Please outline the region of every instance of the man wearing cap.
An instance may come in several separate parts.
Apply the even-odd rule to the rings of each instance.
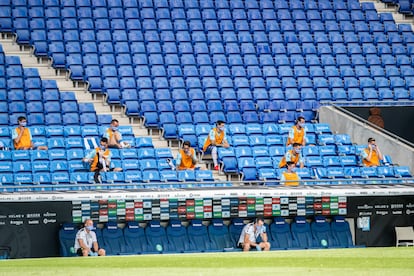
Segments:
[[[375,166],[379,166],[380,164],[380,160],[382,160],[383,156],[381,152],[379,147],[376,144],[376,142],[374,138],[369,138],[367,148],[363,149],[361,153],[361,154],[363,165],[368,167]]]

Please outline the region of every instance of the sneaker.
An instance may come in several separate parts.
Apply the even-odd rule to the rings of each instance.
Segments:
[[[217,164],[215,167],[214,165],[214,170],[218,171],[219,170],[219,166]]]

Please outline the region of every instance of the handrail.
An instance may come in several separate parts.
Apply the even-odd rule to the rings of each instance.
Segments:
[[[163,186],[167,189],[179,189],[181,190],[197,188],[211,188],[211,185],[226,185],[224,186],[214,186],[215,189],[225,188],[256,187],[284,187],[295,188],[295,187],[283,185],[280,180],[277,179],[273,180],[239,181],[208,181],[198,182],[194,181],[188,182],[140,182],[134,183],[130,182],[118,183],[105,183],[75,184],[44,184],[22,185],[0,185],[0,193],[6,192],[11,189],[16,189],[20,192],[25,189],[31,191],[35,190],[41,192],[51,189],[55,191],[66,188],[73,192],[89,190],[110,191],[112,190],[107,188],[114,187],[114,191],[117,187],[122,190],[139,189],[151,190],[152,189],[164,189]],[[358,178],[350,178],[314,179],[299,180],[300,184],[298,187],[311,186],[336,187],[341,184],[344,189],[348,185],[362,185],[380,184],[393,186],[402,182],[409,185],[414,184],[414,177],[379,177],[373,178],[362,177]],[[298,181],[289,181],[293,183]],[[389,182],[393,182],[395,180],[395,184]],[[177,184],[177,188],[173,187]]]
[[[331,106],[335,108],[349,116],[357,120],[361,123],[363,123],[370,126],[383,133],[391,138],[401,142],[409,146],[414,149],[414,143],[411,142],[391,132],[379,127],[376,125],[370,122],[347,110],[342,107],[335,104],[331,104]]]

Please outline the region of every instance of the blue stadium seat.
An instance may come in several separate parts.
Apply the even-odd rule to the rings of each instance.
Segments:
[[[103,239],[106,252],[107,255],[119,255],[126,250],[124,248],[125,244],[125,243],[122,229],[118,227],[118,226],[116,222],[107,222],[105,226],[102,230],[102,237]]]
[[[167,250],[168,252],[181,253],[188,252],[189,250],[189,240],[187,232],[187,229],[183,226],[179,220],[171,219],[166,229],[167,237],[169,242],[169,246]]]
[[[167,236],[166,231],[164,227],[160,225],[160,221],[153,220],[149,222],[149,223],[145,229],[145,235],[147,239],[148,243],[147,253],[161,253],[164,251],[168,250],[168,245],[169,245]],[[161,250],[159,250],[158,245],[161,245]]]
[[[325,217],[321,216],[316,216],[311,224],[311,229],[314,241],[314,247],[328,248],[337,247],[334,237],[332,233],[330,224],[327,222]],[[326,241],[326,245],[325,243],[324,241]]]
[[[341,216],[335,216],[332,222],[331,223],[332,234],[336,242],[337,246],[344,248],[349,248],[354,247],[352,239],[351,231],[350,230],[349,223]]]
[[[213,219],[208,227],[208,231],[212,246],[212,250],[219,251],[225,251],[232,250],[233,246],[231,243],[231,241],[228,226],[223,223],[223,220],[219,219]]]
[[[207,226],[203,225],[201,220],[192,220],[187,228],[187,230],[190,242],[190,250],[200,252],[207,252],[211,250],[211,242],[208,233]]]
[[[291,230],[294,241],[294,247],[303,248],[313,248],[314,246],[311,229],[309,222],[308,223],[304,217],[297,216],[291,224]]]
[[[78,230],[75,224],[69,223],[64,223],[60,228],[58,233],[59,237],[59,251],[61,256],[64,257],[70,257],[75,256],[75,254],[71,249],[74,245],[74,243],[76,236]]]
[[[123,230],[124,237],[125,241],[125,252],[131,254],[139,254],[143,253],[147,251],[147,242],[145,234],[144,228],[140,227],[138,222],[136,221],[128,221]]]
[[[233,248],[238,248],[238,241],[241,234],[243,228],[245,224],[243,223],[243,219],[239,218],[233,218],[230,223],[228,227],[229,227],[229,230],[230,238]]]
[[[285,219],[281,217],[275,217],[273,223],[269,225],[269,229],[271,240],[271,248],[274,249],[288,249],[293,248],[293,239],[289,223],[287,223]]]

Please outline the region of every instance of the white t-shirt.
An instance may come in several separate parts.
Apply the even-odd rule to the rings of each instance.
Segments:
[[[264,225],[260,227],[255,229],[254,223],[250,223],[245,225],[241,233],[238,243],[238,245],[244,243],[245,235],[248,234],[250,242],[256,242],[257,237],[262,234],[265,233],[266,233],[266,228]]]
[[[81,239],[82,239],[84,243],[88,248],[92,248],[94,242],[97,242],[96,233],[92,231],[87,232],[85,228],[82,228],[77,232],[75,242],[74,248],[76,252],[81,247],[78,240]]]

